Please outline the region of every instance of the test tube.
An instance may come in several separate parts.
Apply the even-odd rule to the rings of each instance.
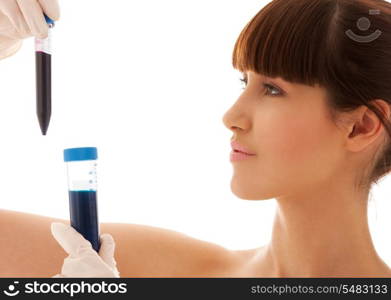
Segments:
[[[51,116],[51,95],[52,93],[51,88],[52,84],[51,79],[51,71],[52,67],[51,63],[52,51],[51,47],[52,31],[55,24],[53,20],[48,17],[44,14],[45,19],[49,27],[48,30],[48,35],[45,39],[35,38],[35,46],[36,68],[36,112],[41,130],[42,134],[46,135],[50,120]]]
[[[82,147],[80,148],[72,148],[64,149],[64,159],[65,160],[67,167],[69,202],[70,216],[70,223],[72,227],[82,235],[86,240],[90,241],[94,250],[98,252],[100,247],[99,234],[98,210],[97,203],[97,176],[96,172],[97,164],[97,148],[93,147]]]

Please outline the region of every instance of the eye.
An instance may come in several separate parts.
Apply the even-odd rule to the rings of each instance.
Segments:
[[[277,88],[272,85],[265,83],[263,85],[266,90],[266,93],[264,94],[269,95],[274,97],[279,96],[283,96],[284,94],[281,90]]]
[[[240,78],[241,83],[245,86],[242,87],[243,91],[247,85],[247,78],[243,77],[245,78]]]
[[[265,89],[266,90],[265,95],[268,95],[274,97],[280,97],[285,95],[285,92],[279,88],[271,84],[267,83],[263,83],[262,85]],[[240,79],[241,83],[245,85],[243,87],[242,89],[244,90],[246,88],[248,81],[247,77],[244,73]]]
[[[282,96],[284,95],[284,92],[278,88],[272,85],[267,83],[264,83],[262,84],[266,91],[265,94],[273,97]],[[247,78],[245,77],[241,77],[243,78],[240,78],[241,83],[244,85],[242,89],[244,90],[246,88],[247,84]]]

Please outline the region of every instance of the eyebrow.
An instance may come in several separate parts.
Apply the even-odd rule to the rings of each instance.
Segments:
[[[276,79],[270,78],[272,80],[277,81],[277,83],[281,86],[282,86],[283,89],[287,91],[288,90],[290,90],[292,85],[290,85],[292,84],[280,78],[274,78]]]
[[[283,81],[283,79],[279,79],[270,77],[266,75],[256,73],[254,74],[258,74],[257,75],[269,80],[278,80]],[[247,73],[248,72],[240,72],[243,76],[244,78],[248,78]]]
[[[242,75],[245,80],[248,80],[247,72],[241,72]]]
[[[291,91],[292,85],[291,83],[285,80],[280,77],[279,76],[274,78],[267,76],[261,75],[267,80],[269,80],[276,83],[273,84],[276,84],[278,88],[285,90],[283,91],[287,92]]]
[[[286,81],[280,77],[277,77],[273,78],[262,74],[254,73],[260,76],[264,79],[267,80],[276,85],[276,87],[281,89],[285,91],[286,92],[290,92],[292,87],[292,84]],[[241,72],[244,78],[244,79],[248,80],[247,72]]]

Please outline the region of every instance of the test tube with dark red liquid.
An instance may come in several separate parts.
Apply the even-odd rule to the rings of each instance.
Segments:
[[[98,252],[100,247],[99,234],[98,208],[97,203],[97,175],[96,171],[97,167],[97,148],[93,147],[83,147],[81,148],[69,148],[64,150],[64,160],[67,166],[69,202],[70,214],[70,223],[72,227],[82,235],[86,240],[90,241],[94,250]]]

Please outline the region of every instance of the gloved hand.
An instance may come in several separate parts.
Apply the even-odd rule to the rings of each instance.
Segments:
[[[0,59],[2,59],[12,55],[18,51],[22,44],[22,40],[28,37],[33,36],[40,38],[46,38],[48,35],[48,26],[44,17],[44,13],[50,18],[54,20],[58,20],[60,15],[58,0],[0,0]]]
[[[53,278],[62,277],[117,277],[121,277],[116,267],[116,262],[114,258],[115,243],[113,237],[107,233],[100,235],[100,241],[101,245],[99,251],[99,255],[92,247],[91,243],[87,240],[71,226],[62,223],[54,222],[51,225],[51,231],[53,236],[62,247],[69,255],[64,261],[62,268],[61,273],[51,277]]]

